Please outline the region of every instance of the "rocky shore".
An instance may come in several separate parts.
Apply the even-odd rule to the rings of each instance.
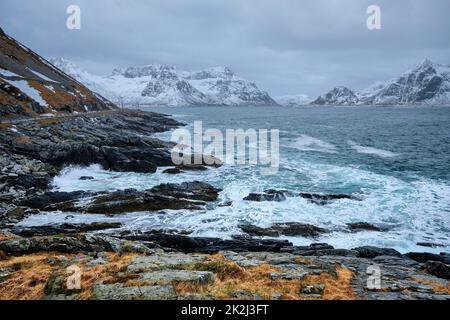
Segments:
[[[36,227],[21,227],[17,223],[29,216],[44,212],[86,213],[111,216],[140,211],[151,213],[166,210],[207,210],[212,206],[226,206],[220,199],[221,190],[204,182],[194,181],[179,184],[165,183],[143,191],[132,189],[109,192],[54,192],[50,183],[64,166],[98,164],[111,171],[154,173],[158,167],[172,167],[165,172],[169,176],[184,171],[210,170],[203,165],[174,167],[170,155],[171,144],[152,137],[155,133],[167,131],[182,125],[164,115],[133,111],[120,113],[82,115],[67,119],[49,119],[23,122],[0,126],[0,299],[299,299],[450,299],[450,254],[411,253],[403,254],[388,248],[362,247],[349,250],[337,249],[327,244],[315,243],[313,239],[329,230],[299,222],[276,224],[268,228],[242,224],[243,234],[229,239],[191,237],[189,233],[177,230],[155,230],[147,232],[122,231],[120,223],[67,223]],[[281,190],[268,190],[263,193],[247,195],[245,201],[283,201],[289,197],[301,197],[317,205],[324,205],[344,199],[361,200],[351,195],[297,193]],[[348,233],[363,230],[383,233],[383,228],[362,222],[348,225]],[[281,236],[301,236],[311,239],[311,246],[294,246],[290,241],[275,239]],[[66,287],[74,266],[80,273],[81,287],[73,289]]]

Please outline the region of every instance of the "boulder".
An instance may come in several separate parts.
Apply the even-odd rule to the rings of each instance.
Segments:
[[[364,247],[360,247],[352,249],[352,250],[357,252],[358,253],[358,257],[372,259],[379,256],[391,256],[400,257],[402,256],[397,250],[389,248],[381,248],[370,246],[362,246]]]
[[[423,268],[426,272],[437,277],[444,279],[450,280],[450,266],[441,262],[433,261],[427,261],[423,267]]]
[[[307,224],[292,222],[288,223],[280,223],[274,224],[268,228],[263,228],[255,226],[249,225],[241,225],[240,228],[246,233],[252,236],[257,236],[278,237],[282,235],[287,236],[315,237],[328,232],[326,229]]]

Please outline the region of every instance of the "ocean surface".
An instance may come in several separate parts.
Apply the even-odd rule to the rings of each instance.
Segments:
[[[131,188],[143,190],[162,183],[200,180],[224,189],[220,196],[222,201],[232,201],[231,207],[212,207],[200,212],[175,212],[153,213],[141,212],[113,217],[90,215],[75,215],[67,220],[66,215],[59,213],[33,216],[22,222],[23,225],[40,225],[60,222],[119,221],[125,224],[124,229],[140,230],[159,229],[176,229],[190,231],[192,235],[229,238],[242,233],[238,226],[245,222],[266,228],[276,222],[295,222],[308,223],[329,229],[333,232],[315,239],[283,237],[299,245],[305,245],[314,242],[325,242],[342,249],[365,245],[392,247],[402,252],[413,251],[450,252],[450,107],[304,107],[300,108],[266,107],[156,107],[144,109],[172,115],[191,129],[194,121],[202,120],[204,129],[214,128],[219,129],[280,129],[280,167],[277,176],[262,176],[258,166],[239,166],[227,165],[201,173],[193,172],[178,175],[150,174],[108,172],[95,165],[86,168],[68,167],[54,181],[54,189],[62,191],[89,190],[113,190]],[[321,207],[301,198],[290,198],[283,202],[249,202],[242,199],[252,192],[261,192],[267,189],[286,189],[294,191],[328,193],[347,193],[360,197],[362,201],[342,200]],[[386,232],[368,232],[349,233],[345,225],[352,222],[366,222],[387,228]],[[443,247],[432,248],[417,246],[418,242],[437,243]],[[80,181],[79,176],[92,175],[96,180]],[[163,139],[170,140],[171,132],[157,135]]]

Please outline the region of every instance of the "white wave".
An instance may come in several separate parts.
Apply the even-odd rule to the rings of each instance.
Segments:
[[[66,169],[55,180],[55,188],[62,191],[87,190],[109,190],[132,188],[143,190],[161,183],[199,180],[207,182],[223,190],[220,195],[220,202],[233,201],[230,207],[212,207],[204,211],[167,211],[163,214],[134,213],[113,217],[125,224],[124,228],[133,230],[166,229],[189,230],[195,236],[208,236],[226,238],[243,233],[238,226],[244,222],[264,227],[280,222],[296,222],[307,223],[331,229],[333,232],[315,240],[322,242],[326,242],[339,248],[349,248],[366,245],[392,247],[402,252],[422,250],[421,251],[437,252],[450,250],[450,184],[418,177],[412,182],[356,168],[317,163],[295,158],[286,164],[290,170],[281,170],[277,176],[268,178],[258,174],[257,167],[225,165],[221,168],[202,172],[201,176],[194,172],[171,176],[158,172],[154,174],[120,173],[102,170],[100,166],[93,166],[85,168],[73,167]],[[290,198],[283,202],[249,202],[242,199],[252,192],[260,192],[269,188],[303,191],[342,190],[354,190],[346,192],[358,193],[362,201],[343,200],[334,202],[326,206],[318,206],[298,197]],[[390,227],[389,231],[381,233],[373,232],[364,232],[350,234],[344,231],[348,222],[363,222]],[[34,215],[22,223],[30,225],[45,224],[65,221],[63,217]],[[417,248],[417,242],[441,243],[447,246],[440,248]],[[75,215],[75,222],[81,222],[85,219],[105,219],[104,216]],[[299,237],[288,239],[298,245],[310,244],[313,240]],[[94,176],[94,180],[80,181],[79,177],[85,175]]]
[[[323,152],[328,153],[337,153],[337,147],[334,145],[316,138],[306,135],[302,134],[297,139],[291,146],[292,147],[301,151]]]
[[[348,143],[352,149],[361,154],[365,154],[378,156],[384,158],[393,158],[399,156],[399,155],[400,154],[389,151],[372,147],[365,146],[359,145],[352,141],[348,141]]]

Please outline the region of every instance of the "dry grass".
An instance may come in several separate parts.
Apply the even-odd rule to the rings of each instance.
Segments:
[[[128,266],[134,258],[135,259],[139,254],[126,254],[122,255],[116,254],[111,254],[107,254],[108,256],[108,263],[104,265],[100,265],[89,269],[82,267],[82,271],[81,284],[82,291],[78,298],[78,299],[83,300],[89,300],[92,296],[92,286],[97,283],[111,283],[124,282],[129,279],[124,279],[119,277],[118,273],[125,271]]]
[[[450,294],[450,285],[444,285],[444,284],[439,282],[421,278],[415,277],[411,279],[416,282],[432,286],[432,288],[433,292],[437,293]]]
[[[40,254],[35,254],[19,257],[14,257],[4,261],[0,261],[0,267],[12,268],[14,271],[6,280],[1,283],[0,290],[0,300],[40,300],[44,294],[44,289],[48,279],[52,273],[55,267],[49,263],[49,258],[56,258],[62,255],[53,253],[44,253]]]
[[[351,288],[351,282],[353,275],[351,271],[341,266],[336,266],[337,276],[324,273],[320,275],[308,276],[300,280],[271,279],[271,273],[280,273],[280,270],[267,264],[262,264],[256,267],[248,268],[241,267],[234,262],[227,260],[222,255],[212,255],[207,261],[186,266],[182,269],[190,270],[209,271],[216,273],[216,282],[211,285],[203,285],[188,283],[174,283],[175,287],[180,294],[200,294],[209,296],[219,299],[236,299],[233,293],[240,292],[249,293],[250,297],[255,296],[270,300],[275,295],[284,300],[306,300],[315,298],[302,295],[300,291],[303,287],[315,284],[323,284],[325,288],[321,298],[325,300],[344,300],[357,299]],[[56,262],[61,254],[55,253],[40,253],[25,256],[8,258],[0,261],[0,268],[11,268],[13,272],[0,286],[0,300],[38,300],[44,296],[44,288],[50,276],[55,272],[59,272],[66,278],[65,269],[61,269],[58,263],[51,263],[51,259]],[[136,275],[123,272],[139,254],[126,254],[122,255],[109,253],[107,255],[108,263],[90,268],[85,267],[86,260],[80,259],[81,277],[81,292],[79,292],[78,299],[85,300],[92,298],[92,286],[97,283],[122,283],[126,286],[139,285],[136,281]],[[449,288],[433,282],[436,292],[449,292]],[[63,255],[71,260],[75,255]],[[83,259],[83,254],[78,256]]]
[[[11,125],[13,124],[6,123],[0,123],[0,129],[7,129],[13,126]]]
[[[18,257],[13,257],[3,261],[0,260],[0,268],[6,267],[14,270],[12,274],[0,285],[0,300],[39,300],[43,298],[45,286],[49,278],[60,267],[48,261],[57,259],[62,255],[71,260],[76,255],[63,255],[56,253],[39,253]],[[90,299],[92,295],[92,287],[95,283],[104,282],[114,283],[121,279],[116,275],[124,270],[137,255],[133,254],[120,255],[116,254],[107,254],[109,263],[88,269],[82,265],[78,266],[82,269],[81,286],[82,290],[77,299]],[[63,276],[67,276],[65,273],[65,269],[61,269]]]
[[[17,237],[12,234],[6,234],[0,231],[0,242],[3,241],[13,240],[17,238]]]
[[[272,299],[274,294],[281,297],[284,300],[303,300],[312,299],[300,294],[300,290],[305,286],[316,284],[325,284],[325,289],[321,298],[325,300],[351,300],[356,299],[351,287],[351,282],[353,275],[351,271],[343,267],[337,266],[337,277],[324,273],[318,276],[309,276],[301,280],[289,280],[279,279],[271,280],[270,273],[279,273],[280,271],[272,266],[265,264],[251,268],[242,268],[232,261],[228,261],[217,255],[213,262],[207,262],[197,263],[192,266],[193,270],[210,271],[215,273],[217,277],[216,282],[212,285],[204,286],[182,283],[175,284],[177,291],[183,294],[188,294],[197,293],[212,296],[218,299],[233,299],[233,292],[247,292],[268,300]]]

